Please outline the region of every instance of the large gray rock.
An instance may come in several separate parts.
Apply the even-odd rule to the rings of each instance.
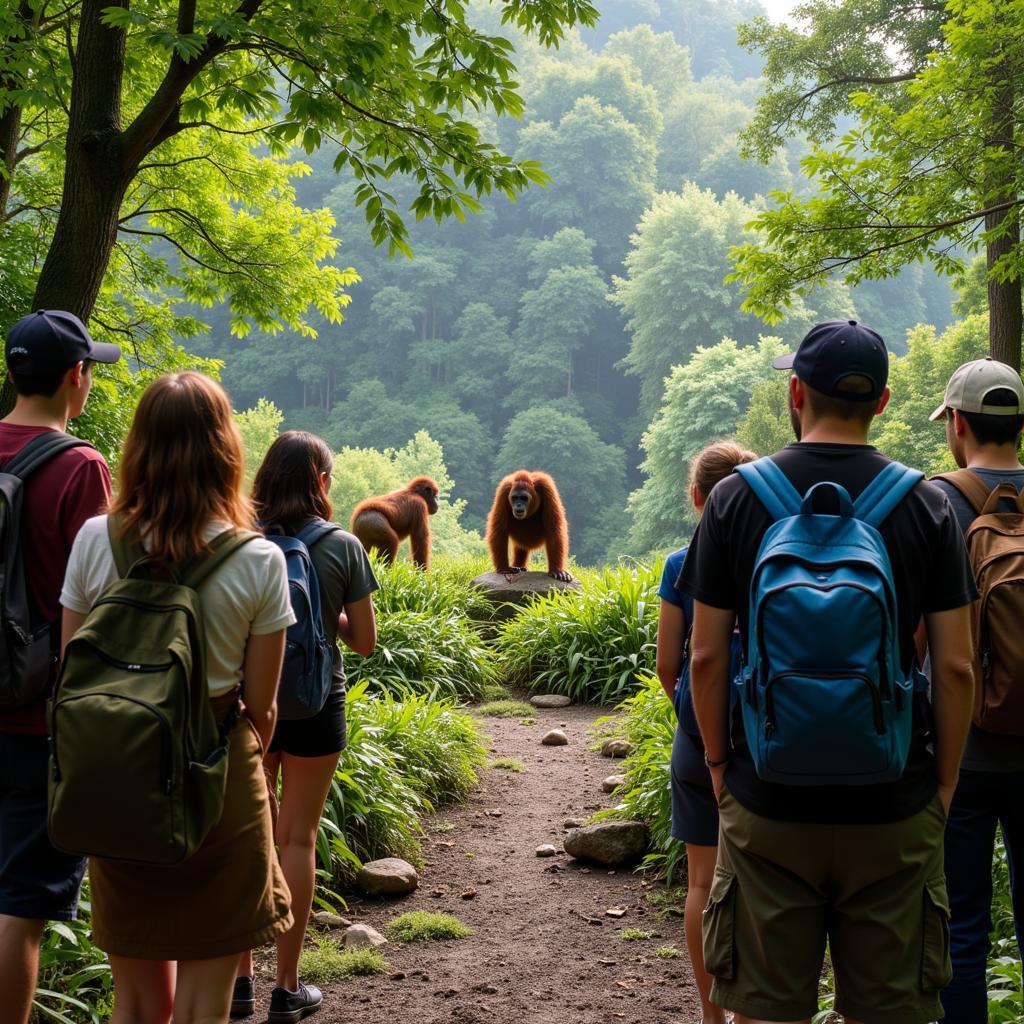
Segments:
[[[367,894],[384,896],[405,895],[414,891],[417,887],[419,879],[416,869],[410,863],[398,858],[387,858],[366,863],[358,873],[356,879],[357,885]]]
[[[529,601],[532,596],[546,594],[553,591],[577,591],[582,588],[578,580],[566,582],[555,580],[545,572],[537,571],[527,571],[508,576],[494,572],[488,572],[480,575],[473,579],[471,584],[483,591],[488,599],[495,607],[493,619],[503,621],[514,617],[518,610]]]
[[[529,703],[535,707],[544,709],[563,708],[569,706],[573,703],[571,698],[565,695],[557,694],[540,694],[529,698]]]
[[[647,829],[642,822],[624,820],[610,820],[574,829],[567,833],[563,844],[566,852],[577,859],[593,861],[608,866],[614,866],[636,863],[644,856],[647,846]]]

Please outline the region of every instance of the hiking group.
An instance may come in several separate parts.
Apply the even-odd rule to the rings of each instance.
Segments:
[[[881,336],[852,320],[816,326],[777,368],[792,370],[788,397],[797,442],[765,460],[723,441],[693,459],[689,494],[701,517],[690,546],[667,557],[662,584],[656,667],[679,718],[671,765],[673,836],[687,845],[686,936],[707,1024],[809,1021],[815,1013],[826,946],[835,978],[835,1009],[850,1024],[985,1024],[994,838],[1001,826],[1013,886],[1024,812],[1024,651],[1017,626],[1024,612],[1024,468],[1018,460],[1024,389],[1016,370],[988,359],[957,369],[933,418],[943,419],[957,471],[931,483],[867,445],[870,423],[888,402],[888,355]],[[290,431],[275,440],[245,497],[242,445],[225,392],[199,373],[158,377],[143,393],[121,454],[116,495],[101,455],[65,432],[88,400],[92,364],[118,360],[117,346],[97,344],[70,313],[41,311],[19,320],[7,336],[6,359],[18,400],[0,426],[0,549],[4,629],[0,638],[0,996],[5,1020],[25,1024],[30,1013],[44,923],[73,918],[88,855],[94,941],[110,958],[118,1024],[214,1024],[255,1011],[251,949],[276,940],[278,973],[268,1012],[272,1024],[295,1023],[321,1007],[321,994],[297,975],[312,900],[316,828],[345,739],[343,645],[366,655],[375,646],[374,575],[359,541],[330,522],[331,450],[314,435]],[[1024,906],[1015,886],[1012,903],[1020,939]]]

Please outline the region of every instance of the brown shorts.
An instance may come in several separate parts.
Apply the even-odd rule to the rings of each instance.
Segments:
[[[141,959],[180,960],[215,958],[248,950],[271,940],[291,927],[290,896],[275,854],[261,743],[249,719],[243,716],[231,732],[224,813],[199,850],[183,863],[169,866],[134,864],[91,857],[89,864],[93,933],[95,944],[109,954]],[[234,699],[213,698],[214,712],[222,719]]]
[[[770,1021],[798,1021],[818,1012],[818,990],[827,942],[835,977],[835,1011],[870,1024],[927,1024],[943,1016],[938,994],[951,978],[948,923],[949,907],[943,871],[944,812],[938,797],[918,814],[898,822],[873,825],[827,825],[776,821],[750,813],[724,789],[720,805],[721,827],[718,863],[703,921],[705,967],[713,977],[712,1002],[727,1009]]]

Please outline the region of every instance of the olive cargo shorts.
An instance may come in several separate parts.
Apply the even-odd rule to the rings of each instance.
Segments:
[[[943,1016],[938,992],[951,980],[948,925],[949,907],[943,871],[944,812],[938,796],[918,814],[898,822],[874,825],[827,825],[776,821],[750,813],[723,789],[720,807],[721,827],[718,861],[703,924],[705,967],[714,978],[711,1001],[727,1009],[770,1021],[796,1021],[813,1016],[818,1011],[818,990],[827,940],[835,976],[835,1010],[867,1024],[927,1024]]]

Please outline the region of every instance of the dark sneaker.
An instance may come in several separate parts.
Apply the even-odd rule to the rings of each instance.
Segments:
[[[254,1015],[255,1007],[254,978],[250,976],[238,976],[235,980],[230,1012],[231,1018],[243,1018]]]
[[[297,994],[280,987],[275,987],[272,992],[268,1017],[269,1024],[295,1024],[320,1009],[322,1002],[322,994],[316,986],[300,983]]]

